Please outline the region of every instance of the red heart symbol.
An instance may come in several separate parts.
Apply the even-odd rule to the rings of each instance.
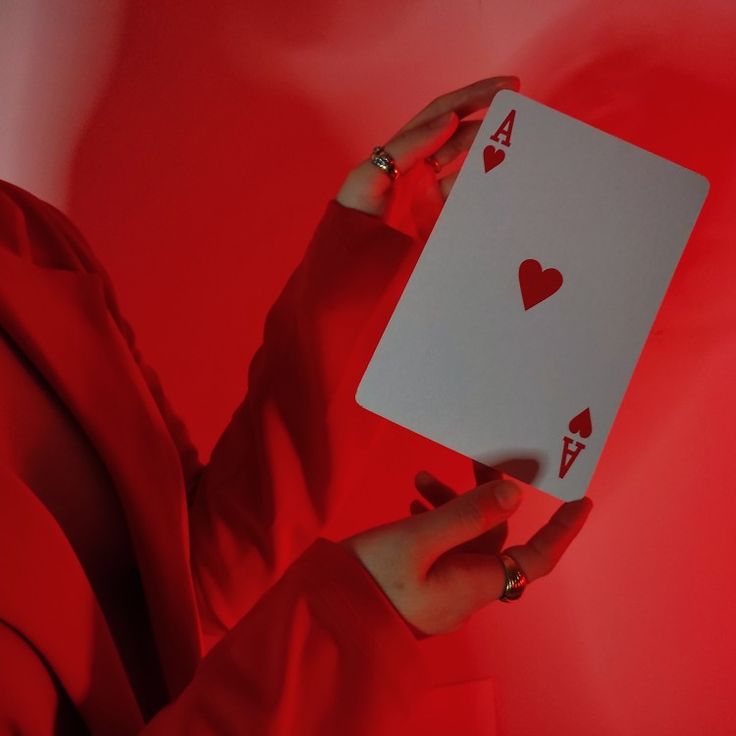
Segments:
[[[589,407],[587,408],[571,420],[569,424],[569,431],[573,434],[579,434],[582,438],[586,438],[592,433],[592,425]]]
[[[554,294],[561,286],[563,282],[562,274],[556,269],[550,268],[543,270],[540,263],[533,259],[527,259],[520,264],[519,271],[519,279],[524,307],[527,310]]]
[[[485,147],[483,154],[485,172],[487,173],[501,163],[505,158],[505,151],[498,149],[491,145]]]

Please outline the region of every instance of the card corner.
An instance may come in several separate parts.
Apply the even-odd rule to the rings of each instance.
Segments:
[[[511,99],[517,99],[524,96],[517,91],[511,89],[503,88],[496,92],[493,98],[494,101],[505,97],[511,96]]]
[[[707,198],[711,188],[711,183],[709,179],[704,175],[698,172],[695,172],[700,182],[702,192],[703,200]]]

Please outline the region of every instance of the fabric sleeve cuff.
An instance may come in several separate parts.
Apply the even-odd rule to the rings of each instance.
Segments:
[[[319,537],[294,565],[304,578],[304,587],[309,588],[322,616],[329,617],[331,627],[342,645],[354,649],[353,653],[360,657],[372,673],[372,679],[379,680],[407,706],[431,686],[421,647],[409,626],[358,559],[340,544]]]

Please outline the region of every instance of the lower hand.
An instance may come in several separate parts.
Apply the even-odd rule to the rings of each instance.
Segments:
[[[521,500],[521,489],[516,483],[506,480],[490,480],[461,495],[444,486],[453,495],[442,502],[436,495],[438,507],[399,521],[376,527],[341,542],[356,555],[404,619],[421,633],[430,635],[448,632],[459,628],[470,616],[501,596],[505,586],[505,569],[497,554],[505,538],[505,523],[518,507]],[[582,527],[592,507],[588,497],[562,505],[547,523],[524,545],[514,546],[506,550],[522,568],[529,582],[549,574]],[[432,483],[425,477],[424,490]]]
[[[482,121],[462,119],[489,106],[496,93],[502,89],[519,89],[519,80],[511,75],[484,79],[434,99],[398,131],[385,145],[385,150],[393,156],[400,176],[394,181],[368,158],[349,173],[336,197],[339,204],[380,218],[386,223],[410,236],[426,240],[454,183],[458,169],[477,133]],[[424,159],[432,155],[441,168],[439,175]],[[447,173],[447,167],[457,163],[451,173]]]

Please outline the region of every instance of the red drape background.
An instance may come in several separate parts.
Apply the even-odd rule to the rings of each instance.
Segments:
[[[350,169],[433,97],[482,77],[513,72],[522,77],[522,92],[707,175],[711,182],[710,199],[673,280],[590,488],[596,507],[586,528],[553,576],[535,584],[519,604],[491,607],[461,633],[427,642],[444,687],[418,710],[416,733],[505,734],[509,736],[734,734],[735,588],[731,569],[736,553],[736,494],[729,462],[736,445],[736,303],[732,291],[736,270],[733,217],[736,113],[736,7],[729,1],[558,0],[554,3],[484,1],[342,4],[326,0],[310,3],[146,0],[48,3],[37,0],[0,9],[1,175],[62,207],[84,232],[111,273],[147,361],[155,365],[205,458],[245,389],[246,367],[259,342],[265,313],[298,260],[320,213]],[[383,428],[368,465],[357,466],[350,498],[328,532],[334,539],[407,512],[414,472],[423,466],[460,488],[471,487],[469,461],[377,418]],[[512,528],[511,543],[523,538],[556,506],[550,498],[530,493]]]

